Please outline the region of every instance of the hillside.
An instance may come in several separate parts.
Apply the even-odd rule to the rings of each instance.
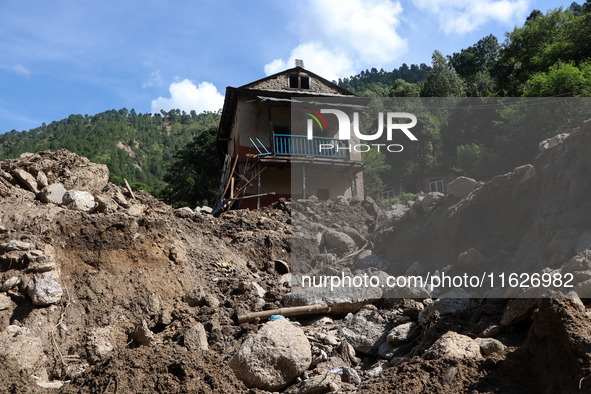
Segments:
[[[92,116],[71,115],[67,118],[27,131],[17,132],[16,130],[0,135],[0,160],[19,157],[23,152],[66,149],[89,158],[94,163],[106,164],[109,169],[112,182],[121,185],[124,177],[136,188],[147,188],[157,195],[165,185],[163,179],[175,153],[202,132],[218,125],[219,113],[207,112],[197,114],[193,111],[189,114],[176,110],[153,115],[137,113],[133,109],[129,111],[125,108],[120,110],[110,110]]]

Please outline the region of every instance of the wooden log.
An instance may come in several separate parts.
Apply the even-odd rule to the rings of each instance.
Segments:
[[[127,189],[130,194],[132,199],[135,199],[135,196],[127,180],[127,179],[124,178],[124,183]]]
[[[325,304],[316,304],[314,305],[282,308],[258,312],[253,312],[238,316],[238,323],[240,324],[253,321],[259,319],[267,319],[273,315],[281,315],[286,317],[291,316],[314,314],[330,313],[330,307]]]

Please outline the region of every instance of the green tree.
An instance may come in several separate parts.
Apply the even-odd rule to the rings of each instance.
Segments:
[[[579,67],[575,66],[573,62],[565,63],[559,61],[556,65],[551,66],[548,72],[541,72],[536,74],[529,78],[523,96],[591,96],[591,62],[582,63]]]
[[[455,96],[459,97],[465,95],[465,87],[464,83],[457,73],[451,69],[447,61],[440,52],[436,50],[432,56],[432,65],[422,90],[421,92],[421,96],[428,97],[444,97]]]
[[[217,128],[211,128],[199,135],[176,153],[173,162],[164,178],[168,184],[162,194],[167,202],[175,207],[186,206],[192,207],[198,204],[204,204],[213,205],[218,188],[222,166],[220,162],[216,145]]]

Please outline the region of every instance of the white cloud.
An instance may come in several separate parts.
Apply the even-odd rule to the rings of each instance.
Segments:
[[[205,111],[216,111],[222,108],[223,104],[224,98],[213,84],[209,82],[202,82],[197,86],[187,78],[179,82],[172,82],[169,88],[170,98],[159,97],[151,102],[151,113],[157,113],[161,110],[168,111],[172,109],[179,109],[189,113],[193,109],[198,113]]]
[[[452,33],[456,33],[461,34],[473,31],[485,24],[491,21],[499,22],[508,25],[524,19],[530,9],[529,5],[532,0],[485,0],[468,2],[463,0],[413,0],[414,5],[421,10],[428,12],[437,16],[439,23],[440,29],[447,34]]]
[[[302,44],[293,49],[287,61],[280,59],[276,59],[266,65],[264,69],[266,74],[269,75],[295,66],[295,59],[299,59],[306,60],[304,64],[305,68],[312,71],[329,80],[336,80],[340,77],[356,74],[352,62],[344,52],[337,50],[332,51],[323,47],[322,44],[315,42]]]
[[[293,24],[300,38],[300,44],[292,50],[287,60],[276,59],[265,65],[265,73],[268,75],[293,66],[296,58],[304,60],[305,67],[330,80],[355,74],[358,69],[366,67],[389,67],[407,51],[407,41],[400,36],[397,31],[402,8],[399,1],[383,0],[364,1],[360,0],[309,0],[304,6],[298,8],[294,15]]]
[[[30,73],[28,69],[24,66],[20,64],[16,64],[12,69],[14,72],[18,74],[23,76],[28,77],[30,76]]]

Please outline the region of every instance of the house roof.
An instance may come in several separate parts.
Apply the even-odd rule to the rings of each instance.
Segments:
[[[244,97],[262,100],[266,100],[289,101],[295,98],[316,97],[328,97],[355,98],[357,96],[322,77],[301,67],[296,67],[285,70],[249,83],[239,87],[227,87],[224,102],[220,124],[217,137],[219,150],[225,153],[227,149],[227,138],[229,138],[237,109],[238,97]],[[297,73],[304,73],[327,86],[338,93],[329,93],[310,90],[294,89],[257,89],[256,87],[267,81],[271,81],[282,75],[287,75]]]
[[[322,77],[302,67],[297,66],[292,68],[291,68],[268,76],[241,86],[239,88],[251,89],[262,82],[272,80],[276,78],[281,75],[290,74],[294,73],[299,72],[305,73],[310,76],[328,86],[338,91],[341,95],[354,96],[353,93]]]

